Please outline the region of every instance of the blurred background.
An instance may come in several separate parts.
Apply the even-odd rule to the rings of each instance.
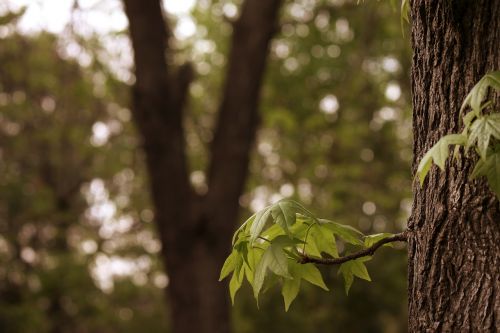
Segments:
[[[132,53],[127,30],[128,24],[120,0],[1,0],[0,5],[0,332],[44,333],[69,332],[169,332],[168,303],[162,290],[169,287],[169,276],[159,260],[161,245],[156,237],[143,154],[130,116],[130,86],[134,82]],[[288,0],[281,10],[279,31],[272,42],[261,100],[262,122],[251,158],[250,179],[240,200],[241,221],[264,206],[285,197],[295,198],[320,216],[355,226],[365,233],[396,232],[403,230],[411,205],[410,183],[411,133],[409,70],[411,56],[408,38],[403,36],[399,10],[388,1]],[[382,249],[368,265],[373,282],[356,280],[347,298],[337,269],[326,267],[323,271],[330,293],[305,285],[289,312],[285,313],[279,290],[270,290],[262,299],[258,310],[249,287],[242,288],[232,309],[234,332],[406,332],[406,252]],[[185,127],[192,186],[201,194],[207,189],[205,171],[224,71],[231,32],[231,19],[237,15],[241,0],[180,0],[165,2],[165,11],[175,38],[173,63],[193,62],[196,77],[191,87]]]

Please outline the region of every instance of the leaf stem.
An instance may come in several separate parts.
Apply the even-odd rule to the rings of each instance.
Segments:
[[[305,257],[307,257],[306,251],[305,250],[307,243],[308,236],[311,228],[318,222],[314,221],[313,222],[311,225],[309,225],[306,231],[305,238],[304,237],[304,242],[302,250],[304,258]]]

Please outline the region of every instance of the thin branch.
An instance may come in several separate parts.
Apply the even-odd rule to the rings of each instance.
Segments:
[[[373,255],[378,248],[385,244],[393,242],[407,242],[407,231],[380,240],[371,246],[367,248],[351,254],[338,258],[321,258],[311,257],[303,254],[299,260],[300,264],[312,263],[328,265],[337,265],[353,260],[363,257],[369,256]]]
[[[181,99],[175,94],[183,89],[187,90],[189,82],[189,65],[178,72],[188,78],[183,82],[184,88],[172,86],[171,78],[175,75],[167,62],[167,56],[172,52],[167,43],[170,32],[169,26],[164,17],[161,0],[123,0],[125,10],[129,23],[129,31],[134,53],[135,77],[132,100],[132,114],[138,130],[142,138],[142,145],[145,152],[147,169],[150,176],[150,182],[153,202],[156,209],[156,218],[163,244],[169,243],[180,230],[191,229],[199,219],[193,218],[187,218],[191,222],[178,225],[171,222],[185,220],[187,211],[194,216],[199,208],[198,200],[195,200],[189,180],[183,120],[183,111],[179,106]]]

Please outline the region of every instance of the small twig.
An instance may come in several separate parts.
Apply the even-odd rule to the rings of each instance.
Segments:
[[[351,254],[338,258],[320,258],[312,257],[305,255],[301,255],[301,258],[299,259],[299,263],[304,264],[308,263],[312,263],[328,265],[337,265],[353,260],[363,257],[373,255],[378,248],[385,244],[398,241],[403,242],[407,242],[407,231],[380,240],[371,246],[367,248]]]

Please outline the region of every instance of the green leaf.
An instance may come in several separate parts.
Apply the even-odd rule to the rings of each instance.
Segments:
[[[481,104],[486,96],[489,86],[497,90],[500,90],[500,71],[496,71],[487,74],[476,84],[467,96],[464,101],[461,107],[461,110],[464,110],[469,104],[478,116],[481,110]]]
[[[307,243],[306,244],[303,249],[304,254],[307,254],[308,256],[315,257],[321,257],[321,252],[314,241],[311,237],[308,237]]]
[[[433,148],[433,153],[432,155],[434,163],[442,170],[444,170],[446,160],[449,155],[449,145],[464,145],[466,141],[466,137],[461,134],[450,134],[441,138],[436,144]]]
[[[364,264],[367,261],[371,259],[371,257],[363,257],[358,259],[346,262],[341,265],[339,269],[338,273],[343,275],[345,282],[345,290],[347,295],[353,282],[353,277],[356,276],[359,278],[369,281],[371,281],[371,279]]]
[[[480,176],[486,176],[488,181],[489,185],[500,201],[500,151],[496,151],[491,154],[484,160],[479,160],[474,169],[471,175],[471,178],[476,178]]]
[[[481,176],[486,176],[488,168],[487,169],[486,163],[485,161],[480,159],[481,160],[478,160],[471,174],[470,179],[475,179]]]
[[[449,155],[449,145],[464,145],[466,141],[466,136],[462,134],[450,134],[441,138],[423,157],[418,166],[417,171],[417,175],[420,180],[420,184],[422,185],[428,173],[433,162],[442,170],[444,170],[445,162]]]
[[[290,273],[293,278],[291,279],[284,279],[283,284],[282,291],[282,295],[284,299],[285,311],[289,311],[288,310],[291,304],[298,294],[300,288],[301,282],[301,277],[299,271],[300,265],[296,263],[292,263],[289,268],[290,268]]]
[[[258,295],[260,292],[264,283],[268,269],[272,271],[275,274],[287,278],[292,278],[288,270],[288,261],[283,250],[284,247],[297,244],[298,239],[291,239],[286,236],[282,235],[273,240],[273,242],[265,251],[261,258],[256,254],[255,250],[249,252],[249,256],[249,260],[255,268],[253,269],[249,268],[254,271],[254,275],[251,280],[247,278],[253,287],[254,296],[258,301]],[[253,256],[250,256],[251,252]]]
[[[262,231],[268,222],[271,210],[271,207],[268,207],[256,213],[255,219],[250,227],[250,242],[253,243],[260,235]]]
[[[432,165],[433,158],[432,157],[432,149],[431,149],[423,156],[418,166],[417,171],[416,173],[419,178],[420,184],[422,186],[425,179]]]
[[[281,246],[277,245],[278,244],[273,243],[264,254],[261,263],[263,262],[271,271],[277,275],[282,276],[287,278],[291,278],[291,277],[288,271],[288,265],[286,256]]]
[[[401,3],[401,28],[404,35],[404,22],[405,20],[408,24],[409,23],[410,9],[410,5],[409,0],[402,0]]]
[[[474,119],[477,115],[475,112],[472,111],[468,113],[463,117],[463,122],[466,128],[468,128]]]
[[[311,237],[311,228],[318,223],[312,219],[308,217],[306,218],[298,218],[296,223],[291,230],[292,234],[296,237],[303,240],[304,245],[300,247],[306,254],[311,256],[320,257],[321,253],[317,247],[317,245],[313,237]]]
[[[275,224],[263,231],[261,235],[265,238],[271,240],[277,237],[277,236],[284,235],[285,233],[281,226]]]
[[[305,244],[302,248],[304,253],[310,256],[319,257],[321,257],[321,253],[317,246],[316,242],[312,235],[313,234],[312,230],[316,223],[310,225],[304,224],[302,229],[298,231],[297,235],[302,239],[304,239]]]
[[[290,235],[290,229],[292,225],[296,223],[296,208],[294,204],[289,201],[283,200],[278,202],[272,207],[271,212],[272,216],[275,221],[275,223],[282,227],[286,233]]]
[[[298,294],[298,293],[300,289],[301,280],[299,279],[285,279],[283,284],[282,293],[284,299],[285,307],[285,311],[289,311],[288,310],[291,304]]]
[[[471,146],[477,141],[478,152],[482,159],[485,159],[491,136],[495,137],[496,139],[500,139],[500,114],[497,113],[492,115],[480,117],[472,123],[469,137],[467,141],[467,149]]]
[[[338,223],[329,220],[321,219],[320,220],[321,225],[331,230],[334,234],[342,239],[346,242],[355,245],[364,245],[360,238],[364,235],[360,231],[351,226]]]
[[[468,137],[469,129],[472,122],[478,115],[476,112],[472,111],[468,113],[463,117],[464,128],[461,134],[465,136],[466,137]],[[458,159],[459,157],[459,145],[456,145],[453,155],[454,159]],[[429,169],[430,167],[432,165],[429,165]]]
[[[378,233],[380,234],[376,234],[365,236],[364,242],[364,246],[366,247],[370,247],[382,239],[394,236],[394,234],[388,233]],[[386,243],[388,244],[384,244],[384,246],[392,247],[394,246],[390,243]]]
[[[289,271],[292,278],[290,279],[284,279],[283,283],[282,294],[284,299],[285,305],[285,310],[287,311],[290,305],[297,295],[301,284],[301,278],[323,289],[329,291],[323,280],[320,272],[314,264],[299,264],[291,260],[289,266]]]
[[[248,264],[244,264],[244,268],[243,266],[244,271],[244,275],[247,280],[252,287],[253,287],[253,283],[254,273],[253,268],[252,270]]]
[[[243,261],[248,262],[248,248],[249,242],[246,240],[245,240],[238,243],[234,246],[234,249],[243,260]]]
[[[254,274],[253,281],[253,288],[254,296],[258,303],[258,296],[262,288],[267,270],[266,267],[260,266],[259,264],[256,269]]]
[[[315,224],[311,229],[310,236],[312,240],[315,244],[318,252],[322,252],[326,253],[335,258],[338,258],[339,256],[334,235],[332,231],[326,227],[320,224]]]
[[[350,262],[352,266],[352,271],[353,275],[365,280],[370,281],[371,281],[371,279],[369,275],[365,265],[363,262],[371,259],[368,257],[365,257],[369,259],[363,260],[366,258],[362,258],[354,260]]]
[[[294,237],[291,238],[287,236],[283,235],[279,235],[272,240],[272,245],[279,248],[283,248],[296,245],[298,244],[302,244],[303,242],[301,239]]]
[[[255,274],[253,280],[253,289],[255,298],[258,300],[258,295],[262,287],[268,269],[277,275],[282,276],[286,278],[292,278],[288,271],[288,265],[286,256],[280,244],[272,243],[265,251],[255,270]]]
[[[235,244],[239,238],[238,236],[242,233],[247,226],[251,226],[253,223],[257,214],[254,214],[244,222],[235,232],[232,239],[232,245],[236,245]]]
[[[344,263],[339,268],[338,273],[343,275],[344,279],[344,285],[346,294],[347,296],[352,285],[354,278],[351,270],[349,266]]]
[[[316,219],[310,212],[297,202],[287,199],[283,199],[272,205],[271,205],[256,213],[253,221],[250,226],[250,241],[253,242],[258,238],[265,229],[269,221],[270,217],[272,217],[273,221],[283,229],[287,234],[291,235],[290,229],[296,222],[296,214],[300,213],[313,219]]]
[[[225,261],[221,270],[219,281],[221,281],[229,275],[235,269],[238,256],[237,252],[234,249]]]
[[[305,280],[327,291],[329,290],[327,286],[326,286],[324,282],[321,274],[318,268],[313,264],[309,263],[310,264],[305,264],[301,265],[300,270],[300,276]]]
[[[240,288],[243,280],[244,272],[241,268],[241,266],[240,265],[240,269],[235,269],[229,284],[229,289],[232,303],[234,306],[234,302],[235,296],[237,292]]]
[[[262,257],[263,253],[263,251],[259,249],[251,249],[248,253],[248,259],[246,263],[245,264],[245,275],[249,283],[253,288],[253,284],[255,272],[256,268]]]

